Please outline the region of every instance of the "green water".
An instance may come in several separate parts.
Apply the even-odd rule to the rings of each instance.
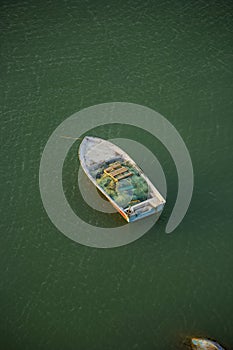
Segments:
[[[185,349],[183,339],[190,335],[201,335],[215,338],[229,349],[233,347],[233,281],[232,277],[233,257],[232,212],[231,193],[233,185],[232,176],[232,136],[233,40],[232,1],[117,1],[45,1],[39,5],[36,1],[12,1],[0,2],[1,70],[1,199],[0,290],[0,348],[6,350],[74,350]],[[66,117],[88,106],[113,101],[131,102],[147,106],[161,113],[176,127],[187,145],[193,162],[195,181],[194,193],[189,210],[180,226],[170,235],[165,234],[165,227],[174,204],[177,192],[177,177],[174,163],[164,147],[148,133],[134,128],[97,128],[91,132],[105,138],[128,137],[142,143],[157,155],[166,175],[168,188],[167,204],[160,220],[148,233],[134,243],[118,248],[104,250],[86,247],[71,241],[57,230],[48,218],[41,201],[38,184],[40,158],[47,140],[53,131]],[[111,227],[116,214],[97,214],[80,199],[76,182],[78,169],[77,142],[70,151],[64,167],[64,187],[71,206],[87,221],[99,220],[100,225]]]

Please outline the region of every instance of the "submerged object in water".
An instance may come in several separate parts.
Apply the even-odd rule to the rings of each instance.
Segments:
[[[223,350],[225,349],[216,342],[208,339],[202,338],[193,338],[191,339],[192,345],[192,349],[199,350]]]
[[[92,182],[105,196],[123,217],[128,222],[132,222],[153,214],[160,214],[165,204],[165,200],[143,172],[137,165],[122,149],[110,142],[99,138],[86,136],[81,143],[79,150],[79,155],[81,166],[86,174]]]

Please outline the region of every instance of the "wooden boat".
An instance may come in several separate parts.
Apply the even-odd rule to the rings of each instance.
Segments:
[[[204,338],[192,338],[191,341],[192,345],[192,349],[199,350],[224,350],[222,346],[221,346],[216,342],[215,341]]]
[[[87,136],[81,142],[79,150],[79,156],[81,165],[85,173],[93,183],[106,197],[127,222],[132,222],[138,220],[153,214],[160,213],[164,206],[165,200],[143,172],[137,165],[122,149],[110,142],[99,138]]]

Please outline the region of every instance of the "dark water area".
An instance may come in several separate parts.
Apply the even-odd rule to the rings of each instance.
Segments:
[[[0,269],[0,348],[5,350],[48,349],[112,350],[155,349],[165,350],[186,349],[184,342],[189,336],[204,336],[216,339],[228,349],[233,349],[233,302],[232,165],[233,20],[233,6],[231,1],[121,1],[115,2],[99,1],[15,1],[0,2],[1,77],[0,81],[1,105],[1,202]],[[137,103],[158,111],[170,121],[180,133],[189,151],[193,163],[195,184],[191,204],[183,221],[172,234],[165,234],[165,228],[175,202],[178,188],[175,164],[164,146],[150,134],[137,128],[118,125],[93,128],[91,134],[104,138],[131,138],[149,148],[158,158],[166,176],[168,190],[166,206],[160,219],[143,237],[128,245],[111,249],[90,248],[71,241],[52,224],[42,204],[39,188],[39,168],[42,152],[50,135],[61,122],[74,113],[92,105],[114,101]],[[77,140],[68,154],[63,171],[64,189],[72,209],[86,221],[108,227],[122,224],[122,218],[116,214],[99,214],[82,200],[77,183],[79,164],[76,152],[81,141]]]

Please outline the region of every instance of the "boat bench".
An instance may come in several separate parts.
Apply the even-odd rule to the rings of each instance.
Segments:
[[[125,167],[123,167],[121,168],[116,170],[109,173],[113,176],[116,176],[117,175],[125,172],[129,170]]]
[[[121,164],[119,163],[112,163],[109,167],[104,170],[107,172],[109,172],[117,168],[121,167]]]
[[[133,173],[132,172],[128,172],[128,173],[121,175],[118,177],[117,176],[117,180],[120,180],[133,175]]]

